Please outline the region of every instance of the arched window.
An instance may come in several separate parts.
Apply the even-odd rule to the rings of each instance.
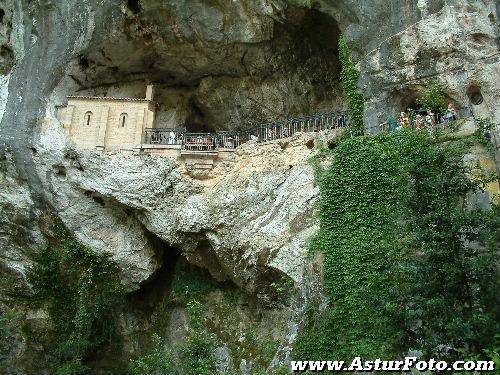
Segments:
[[[126,113],[122,113],[120,116],[119,121],[119,126],[121,127],[125,127],[127,120],[128,115]]]
[[[86,126],[90,126],[91,122],[92,113],[93,112],[89,111],[85,113],[84,118],[84,123]]]

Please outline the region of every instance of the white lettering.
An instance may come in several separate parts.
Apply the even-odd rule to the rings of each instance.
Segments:
[[[373,361],[365,361],[364,366],[364,371],[372,371],[374,368]]]
[[[465,362],[463,361],[457,361],[453,363],[453,369],[457,371],[461,371],[463,370],[463,366],[461,365]]]
[[[351,364],[348,369],[350,371],[363,371],[363,365],[361,359],[361,357],[356,357],[352,360]]]
[[[470,371],[474,369],[475,367],[475,362],[473,361],[467,361],[466,363],[465,361],[464,368],[465,370]]]
[[[348,368],[344,361],[291,361],[291,370],[294,372],[302,372],[306,371],[319,372],[326,370],[333,372],[347,371],[356,372],[385,371],[383,372],[407,372],[415,369],[421,372],[429,371],[430,372],[441,372],[452,369],[457,372],[462,371],[494,371],[496,366],[494,361],[456,361],[448,365],[447,361],[438,361],[433,358],[427,361],[422,360],[418,361],[417,357],[405,357],[404,361],[400,360],[390,361],[384,361],[379,358],[362,362],[361,357],[355,357],[351,362]]]
[[[428,366],[427,362],[425,361],[420,361],[416,363],[415,368],[420,371],[426,371]]]
[[[436,362],[434,358],[431,358],[428,362],[428,369],[429,371],[433,371],[434,370],[434,366]]]
[[[327,367],[329,371],[339,371],[343,370],[344,362],[345,361],[327,361]]]
[[[494,371],[495,369],[495,362],[493,361],[477,361],[476,367],[476,371]]]
[[[402,369],[404,371],[410,371],[411,368],[416,361],[417,359],[417,357],[405,357],[404,364],[404,365]]]
[[[304,371],[306,370],[308,366],[308,362],[306,361],[291,361],[291,365],[292,371]]]

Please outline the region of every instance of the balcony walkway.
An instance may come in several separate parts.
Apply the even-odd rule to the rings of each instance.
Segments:
[[[332,112],[296,118],[292,118],[282,121],[260,124],[244,131],[219,131],[215,133],[197,133],[187,132],[185,128],[151,128],[145,129],[143,136],[143,147],[148,149],[163,148],[181,149],[187,153],[196,153],[201,152],[205,153],[216,152],[216,150],[227,151],[234,150],[239,146],[251,140],[258,142],[265,142],[290,137],[299,132],[313,132],[331,129],[343,128],[347,127],[349,119],[345,113],[339,112]]]

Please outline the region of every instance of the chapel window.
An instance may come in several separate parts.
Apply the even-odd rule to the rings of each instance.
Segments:
[[[89,111],[85,113],[84,118],[84,123],[86,126],[90,126],[91,122],[92,114],[93,113]]]
[[[126,113],[122,113],[120,116],[119,122],[119,126],[124,127],[125,127],[127,120],[128,115]]]

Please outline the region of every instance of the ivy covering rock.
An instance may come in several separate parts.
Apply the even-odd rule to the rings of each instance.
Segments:
[[[33,287],[33,295],[29,296],[26,301],[31,308],[47,308],[53,328],[49,333],[50,348],[48,353],[51,358],[52,373],[59,375],[71,375],[87,373],[92,369],[91,359],[99,351],[105,349],[109,351],[120,350],[120,336],[117,330],[117,314],[123,305],[124,290],[118,277],[119,271],[115,263],[105,254],[98,254],[82,245],[68,234],[61,226],[55,226],[54,231],[56,241],[52,245],[42,249],[35,255],[35,262],[28,274],[28,279]]]
[[[350,127],[352,132],[356,134],[362,134],[364,130],[364,124],[363,120],[364,116],[364,100],[362,92],[358,88],[359,72],[356,68],[354,63],[350,55],[349,49],[343,37],[339,37],[339,58],[342,67],[340,76],[345,97],[348,107],[350,118]]]
[[[324,253],[324,280],[329,307],[320,311],[312,302],[308,307],[294,350],[295,358],[349,360],[356,356],[367,358],[394,358],[410,351],[419,351],[426,357],[457,358],[467,356],[484,357],[498,347],[499,322],[497,305],[499,286],[498,268],[495,260],[500,238],[499,208],[495,206],[488,210],[472,209],[467,205],[471,194],[482,191],[485,181],[480,178],[469,179],[471,171],[462,164],[465,142],[439,143],[431,139],[426,132],[400,131],[371,138],[361,137],[343,140],[333,151],[325,151],[324,157],[330,161],[327,168],[317,170],[321,191],[319,205],[320,232],[312,240],[311,251]]]

